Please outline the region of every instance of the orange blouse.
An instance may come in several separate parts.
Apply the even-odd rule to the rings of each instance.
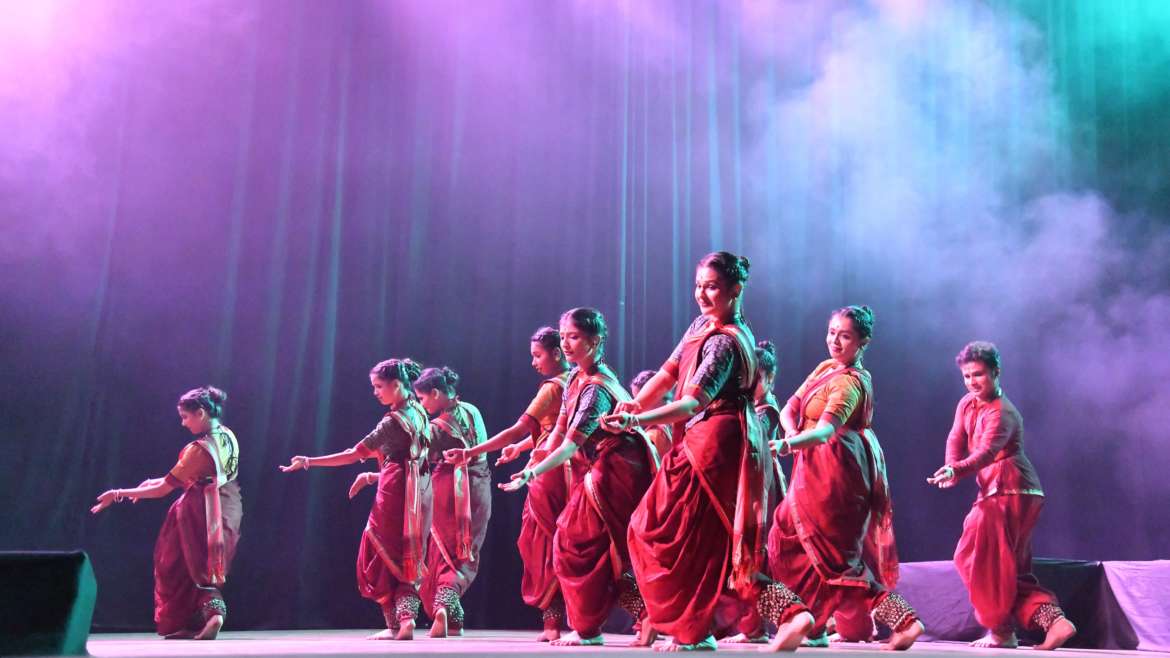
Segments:
[[[196,442],[192,442],[185,446],[181,452],[177,463],[164,478],[168,483],[177,488],[185,488],[202,479],[216,477],[216,470],[215,465],[207,451]]]
[[[808,377],[789,401],[798,410],[803,401],[804,417],[799,419],[800,425],[799,430],[803,431],[813,428],[821,420],[825,420],[837,427],[843,426],[853,414],[863,397],[862,385],[855,375],[844,373],[834,376],[825,384],[813,392],[808,400],[803,399],[808,388],[835,368],[841,368],[840,363],[832,358],[820,363]],[[860,373],[869,374],[859,368]]]

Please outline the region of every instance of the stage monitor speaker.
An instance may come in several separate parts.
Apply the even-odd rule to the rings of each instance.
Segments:
[[[88,557],[83,551],[70,552],[0,552],[0,655],[84,655],[97,593],[97,585]]]

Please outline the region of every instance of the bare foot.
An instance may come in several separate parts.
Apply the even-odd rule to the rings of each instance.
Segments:
[[[652,647],[659,637],[658,633],[649,622],[649,620],[643,620],[639,628],[636,637],[629,645],[631,647]]]
[[[717,644],[713,636],[709,635],[698,643],[690,644],[681,644],[674,641],[662,646],[655,647],[655,651],[670,652],[712,651],[717,650]]]
[[[545,629],[537,638],[537,642],[551,642],[560,639],[560,633],[559,629]]]
[[[200,631],[194,635],[192,639],[199,640],[215,640],[224,622],[223,615],[216,614],[209,617]]]
[[[371,635],[367,636],[367,640],[393,640],[398,630],[397,628],[393,629],[385,629]]]
[[[400,621],[399,629],[397,633],[393,638],[400,641],[413,640],[413,635],[415,628],[415,623],[412,619],[408,621]]]
[[[886,644],[882,646],[882,650],[905,650],[912,646],[919,636],[924,632],[925,628],[921,621],[915,620],[913,624],[901,631],[893,632]]]
[[[761,647],[760,651],[779,652],[785,652],[794,651],[800,646],[814,626],[814,618],[810,612],[801,612],[785,623],[780,625],[774,638],[766,647]]]
[[[1068,640],[1076,634],[1076,627],[1065,617],[1060,617],[1051,625],[1046,633],[1045,640],[1040,644],[1032,647],[1037,650],[1054,650],[1060,647]]]
[[[970,642],[969,646],[977,648],[1018,648],[1018,640],[1014,632],[1009,632],[1005,634],[1000,634],[989,630],[985,636],[977,640]]]
[[[445,607],[439,607],[435,612],[433,622],[429,632],[429,637],[434,638],[445,638],[448,634],[447,611]]]
[[[184,629],[185,630],[178,631],[165,635],[163,639],[172,640],[186,640],[193,639],[195,632],[190,630]]]
[[[728,644],[761,644],[766,643],[770,640],[766,633],[756,636],[750,636],[743,633],[724,638],[720,642]]]
[[[577,632],[571,632],[564,637],[550,641],[551,646],[601,646],[605,643],[602,635],[586,638],[581,638]]]

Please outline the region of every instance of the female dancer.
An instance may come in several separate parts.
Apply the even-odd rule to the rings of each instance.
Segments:
[[[788,584],[809,605],[817,621],[813,636],[820,638],[829,615],[835,615],[838,630],[844,637],[869,637],[867,630],[854,628],[870,625],[870,616],[893,631],[886,648],[902,650],[911,646],[924,629],[912,607],[900,596],[889,591],[897,581],[897,562],[892,523],[892,514],[883,453],[872,430],[873,392],[870,374],[862,366],[862,356],[872,337],[873,315],[867,306],[848,306],[831,314],[826,340],[830,357],[817,366],[786,404],[780,415],[786,438],[772,442],[776,455],[794,454],[791,488],[776,512],[768,542],[769,570],[774,578]]]
[[[643,495],[658,465],[653,446],[642,432],[610,432],[600,426],[600,419],[617,404],[630,398],[610,368],[601,361],[607,331],[603,316],[593,308],[576,308],[562,315],[560,325],[561,345],[566,358],[575,365],[549,445],[558,446],[536,464],[514,475],[510,483],[500,485],[504,491],[514,491],[574,458],[580,466],[574,472],[568,503],[558,520],[554,541],[553,568],[560,583],[572,635],[553,641],[555,645],[602,645],[601,626],[617,601],[637,620],[642,616],[643,607],[630,571],[626,538],[630,515]]]
[[[430,452],[432,467],[433,516],[427,551],[427,574],[420,592],[425,610],[433,620],[429,637],[445,637],[449,634],[462,635],[464,615],[460,599],[473,582],[481,565],[480,552],[491,514],[491,473],[484,455],[457,465],[442,461],[443,450],[469,449],[483,442],[487,434],[478,408],[457,398],[458,374],[448,367],[425,369],[413,387],[424,408],[431,414],[432,439]]]
[[[946,462],[927,482],[949,489],[961,478],[975,474],[980,491],[964,522],[962,535],[954,553],[954,562],[967,588],[978,621],[989,631],[985,637],[972,643],[972,647],[1015,648],[1018,642],[1011,623],[1045,632],[1046,638],[1036,649],[1051,650],[1060,647],[1077,632],[1073,624],[1065,617],[1054,594],[1041,586],[1031,571],[1031,536],[1045,497],[1035,470],[1023,449],[1023,418],[999,387],[1000,353],[993,343],[977,341],[967,344],[955,359],[969,393],[960,400],[946,444]]]
[[[420,601],[417,589],[423,575],[426,541],[431,522],[431,482],[427,464],[429,429],[426,411],[413,396],[411,385],[420,375],[421,367],[409,359],[390,359],[379,363],[369,372],[374,398],[390,409],[374,429],[353,447],[330,455],[309,457],[300,455],[292,457],[289,465],[279,467],[285,472],[320,467],[344,466],[375,457],[380,463],[380,471],[359,473],[348,492],[351,499],[365,486],[377,484],[378,488],[360,544],[357,561],[358,588],[361,596],[379,603],[388,628],[374,635],[370,639],[412,640]]]
[[[564,615],[564,603],[553,567],[553,540],[557,520],[567,501],[570,465],[566,464],[563,468],[550,471],[529,483],[529,491],[522,510],[521,528],[517,545],[523,564],[521,591],[524,602],[542,611],[544,629],[537,639],[543,642],[559,639]],[[486,442],[467,449],[451,448],[443,454],[451,464],[460,464],[493,450],[503,447],[503,453],[495,464],[499,465],[511,461],[524,450],[533,449],[529,468],[544,458],[551,450],[547,440],[556,421],[568,376],[568,364],[560,347],[560,334],[551,327],[542,327],[535,332],[530,341],[531,366],[545,378],[525,412],[515,423]]]
[[[238,543],[243,512],[242,499],[237,481],[239,458],[238,442],[233,432],[220,422],[227,396],[222,390],[208,386],[188,391],[178,400],[178,411],[182,426],[198,438],[185,446],[176,465],[164,477],[145,480],[137,487],[129,489],[112,489],[101,494],[91,512],[96,513],[116,502],[164,497],[177,488],[184,492],[170,507],[157,540],[154,553],[155,601],[154,618],[158,634],[171,638],[214,640],[226,618],[226,606],[220,590],[223,586]]]
[[[761,588],[760,573],[765,522],[765,494],[770,470],[768,454],[752,404],[758,374],[754,338],[741,317],[742,296],[750,265],[747,259],[724,251],[706,255],[697,265],[694,296],[701,312],[664,365],[631,403],[621,405],[606,421],[613,429],[674,422],[675,445],[631,520],[629,536],[631,560],[646,603],[648,619],[642,626],[643,640],[650,644],[659,630],[674,637],[665,650],[713,650],[717,647],[711,631],[717,602],[729,578],[738,597],[760,599],[763,616],[780,626],[774,649],[794,650],[813,623],[800,602],[779,582]],[[677,400],[650,410],[670,387],[676,386]]]

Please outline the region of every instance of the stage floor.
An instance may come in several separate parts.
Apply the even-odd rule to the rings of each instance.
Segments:
[[[487,657],[563,653],[599,653],[607,658],[634,657],[646,658],[649,654],[645,649],[630,649],[625,646],[633,636],[606,634],[606,647],[553,647],[533,641],[538,631],[470,631],[464,637],[439,640],[426,638],[424,627],[412,642],[370,641],[364,638],[374,630],[225,632],[214,642],[164,640],[153,634],[92,634],[87,648],[93,656],[115,658],[159,657],[168,658],[235,656],[359,656],[397,654],[407,656],[474,655]],[[1004,656],[1037,655],[1028,648],[1009,650],[972,649],[963,643],[945,642],[919,642],[911,650],[914,655],[959,658],[963,656]],[[879,655],[889,658],[890,653],[881,652],[879,644],[845,644],[823,649],[800,649],[801,654],[815,654],[821,657]],[[1125,655],[1141,658],[1170,655],[1162,652],[1062,649],[1055,655],[1067,658]],[[719,653],[749,651],[754,653],[758,645],[721,645]]]

